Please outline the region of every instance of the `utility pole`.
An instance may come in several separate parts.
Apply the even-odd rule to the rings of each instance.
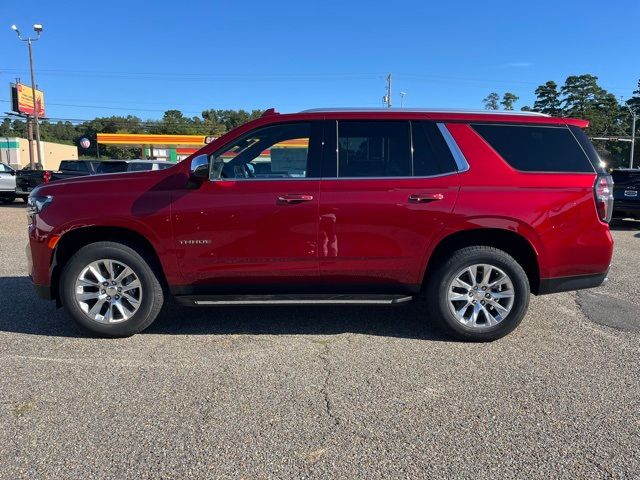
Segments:
[[[30,68],[31,82],[33,106],[33,117],[35,128],[36,143],[38,162],[38,168],[43,168],[42,159],[42,153],[40,139],[40,133],[38,117],[38,106],[36,100],[36,86],[34,74],[32,47],[32,42],[37,41],[40,37],[43,27],[41,24],[34,24],[33,27],[37,35],[35,38],[27,37],[29,38],[22,38],[21,34],[17,26],[15,24],[10,27],[16,32],[19,40],[27,42],[28,48]]]
[[[33,170],[34,169],[34,165],[33,142],[33,126],[30,120],[30,116],[26,116],[27,136],[28,145],[29,151],[29,159],[30,163],[29,168]]]
[[[387,76],[387,81],[386,94],[383,98],[383,103],[385,103],[387,107],[387,108],[391,108],[392,104],[391,98],[391,94],[392,90],[391,91],[392,81],[392,75],[390,72]]]
[[[635,137],[636,131],[636,121],[637,115],[635,111],[630,109],[632,114],[632,133],[631,140],[630,161],[630,168],[633,168],[634,158]]]
[[[400,97],[400,107],[403,108],[403,105],[404,97],[406,94],[406,92],[401,91],[400,93],[399,91]]]

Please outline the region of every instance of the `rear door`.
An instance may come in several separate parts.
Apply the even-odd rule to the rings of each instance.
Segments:
[[[323,282],[345,291],[351,289],[353,293],[396,290],[400,293],[419,288],[428,246],[448,222],[456,201],[459,185],[455,161],[436,123],[425,121],[346,121],[328,122],[324,132],[333,132],[333,139],[325,134],[325,142],[321,188],[319,241],[320,271]]]

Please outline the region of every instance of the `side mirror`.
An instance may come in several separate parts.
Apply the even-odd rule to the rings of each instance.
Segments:
[[[200,182],[209,179],[210,170],[209,159],[208,155],[199,155],[191,160],[190,171],[190,175],[192,180]]]

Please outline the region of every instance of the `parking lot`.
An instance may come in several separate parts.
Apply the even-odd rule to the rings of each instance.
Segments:
[[[26,218],[22,202],[0,207],[0,437],[1,478],[121,478],[126,477],[297,478],[494,478],[498,477],[633,478],[640,476],[640,222],[622,222],[615,225],[616,251],[608,285],[592,291],[533,297],[530,312],[516,332],[491,344],[467,344],[450,341],[425,321],[425,306],[393,307],[298,307],[189,309],[172,305],[147,332],[119,340],[88,338],[54,304],[38,299],[25,274]]]

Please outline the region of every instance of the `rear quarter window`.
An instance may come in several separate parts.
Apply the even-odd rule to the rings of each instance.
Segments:
[[[471,124],[472,128],[510,165],[520,171],[535,172],[594,173],[594,168],[583,148],[574,135],[568,127],[517,125],[482,124]]]

